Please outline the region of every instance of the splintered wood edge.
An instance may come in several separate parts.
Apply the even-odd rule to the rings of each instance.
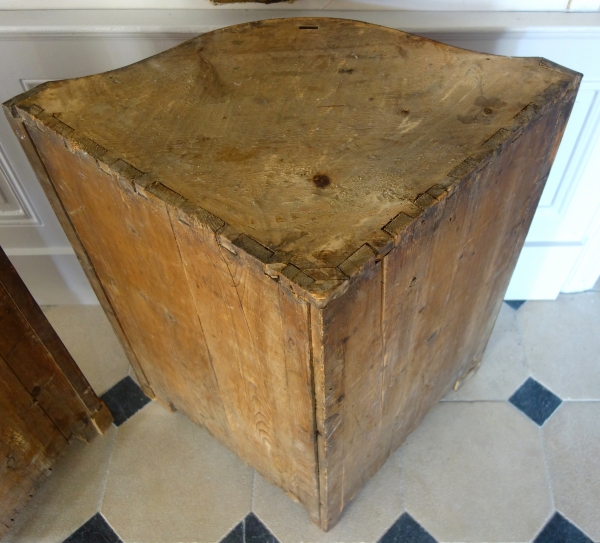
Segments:
[[[65,145],[73,154],[84,153],[95,159],[98,167],[113,178],[123,188],[145,198],[154,198],[173,208],[178,220],[194,228],[207,228],[214,233],[219,244],[234,254],[240,249],[264,265],[264,273],[298,296],[321,309],[348,289],[351,279],[360,275],[363,268],[370,263],[381,259],[400,243],[405,234],[418,217],[451,193],[459,182],[485,167],[504,146],[517,140],[533,120],[544,115],[550,104],[561,96],[578,88],[582,75],[546,59],[539,57],[539,66],[558,72],[570,78],[550,85],[516,115],[508,125],[501,128],[486,141],[473,153],[449,171],[447,175],[411,201],[407,200],[402,211],[365,239],[364,243],[335,268],[337,275],[324,278],[294,265],[288,254],[272,250],[245,233],[238,232],[224,221],[201,207],[193,204],[184,197],[153,178],[151,172],[143,172],[120,157],[83,134],[78,134],[74,129],[31,101],[52,83],[45,83],[7,101],[3,105],[8,115],[19,121],[33,126],[44,132],[51,132],[62,138]],[[314,268],[317,272],[328,268]]]

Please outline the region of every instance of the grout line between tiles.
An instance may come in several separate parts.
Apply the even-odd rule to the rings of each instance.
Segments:
[[[555,511],[557,510],[554,496],[554,492],[553,488],[552,479],[547,458],[545,442],[543,431],[543,426],[539,428],[539,433],[541,441],[543,456],[544,465],[550,489],[551,495],[552,505]]]
[[[518,335],[521,349],[523,353],[523,365],[528,377],[533,377],[529,364],[527,353],[520,320],[519,316],[519,312],[517,310],[515,318]]]
[[[552,510],[548,518],[546,518],[539,530],[531,541],[535,541],[535,539],[541,532],[545,527],[550,520],[554,515],[557,510],[555,500],[552,479],[547,458],[545,442],[543,431],[543,425],[538,430],[541,442],[542,450],[543,461],[550,492],[551,496]],[[555,412],[559,410],[556,408]]]
[[[112,447],[110,453],[105,472],[104,479],[102,483],[102,490],[99,502],[97,506],[97,512],[101,514],[101,511],[106,491],[109,473],[115,448],[116,448],[119,427],[116,427],[115,434]]]

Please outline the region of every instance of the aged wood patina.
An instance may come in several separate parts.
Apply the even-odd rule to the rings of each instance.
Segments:
[[[348,503],[450,387],[458,386],[479,364],[573,104],[581,75],[542,59],[500,57],[463,50],[395,30],[356,21],[318,18],[269,20],[213,31],[131,66],[98,75],[45,84],[4,104],[6,112],[99,298],[124,345],[144,391],[170,408],[181,410],[308,509],[314,521],[326,530],[336,523]]]
[[[0,490],[0,538],[14,525],[15,519],[29,500],[35,490],[50,474],[52,466],[71,440],[76,437],[86,442],[107,429],[113,420],[111,413],[94,392],[60,339],[27,289],[2,249],[0,248]]]

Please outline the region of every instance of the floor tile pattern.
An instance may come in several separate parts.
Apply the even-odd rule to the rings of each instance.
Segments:
[[[234,529],[224,537],[221,543],[244,543],[245,536],[244,529],[244,520],[234,527]]]
[[[120,381],[104,394],[101,397],[113,415],[115,425],[120,426],[144,406],[151,401],[151,400],[144,395],[141,389],[129,375]]]
[[[408,437],[402,448],[404,494],[406,511],[438,541],[459,542],[530,542],[553,512],[552,497],[544,461],[543,448],[539,428],[506,402],[443,402],[427,416],[423,423]]]
[[[381,539],[378,543],[436,543],[435,539],[421,526],[407,513],[404,513],[392,526]]]
[[[121,543],[121,541],[101,514],[97,513],[83,525],[64,541],[64,543]]]
[[[326,534],[311,524],[307,512],[180,413],[172,413],[144,397],[132,378],[92,353],[83,353],[82,371],[96,382],[114,384],[103,397],[115,415],[115,426],[88,445],[74,442],[1,543],[337,543],[493,543],[589,543],[600,540],[600,370],[600,292],[592,291],[575,295],[561,295],[556,302],[511,301],[503,305],[480,369],[461,389],[446,396],[347,507],[339,523]],[[98,342],[93,329],[81,318],[80,337],[70,332],[75,351]],[[65,322],[78,327],[77,308],[70,308]],[[56,323],[60,321],[61,308],[54,309]]]
[[[555,415],[544,425],[542,431],[550,476],[557,510],[575,524],[595,541],[600,541],[600,402],[564,402]]]
[[[526,303],[526,300],[506,300],[505,303],[509,306],[515,310],[517,310],[523,305]]]
[[[249,513],[220,543],[280,543],[254,513]]]
[[[508,401],[541,427],[554,412],[562,402],[562,400],[535,380],[529,377],[523,384],[511,397]]]
[[[555,301],[529,301],[517,312],[526,358],[526,363],[532,377],[556,394],[563,400],[600,400],[600,324],[600,292],[589,291],[581,293],[562,295]]]
[[[551,519],[534,541],[534,543],[593,543],[593,541],[588,537],[578,528],[557,512]]]

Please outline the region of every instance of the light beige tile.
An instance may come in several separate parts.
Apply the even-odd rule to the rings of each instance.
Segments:
[[[525,365],[525,356],[517,321],[517,312],[510,307],[503,303],[483,358],[482,364],[478,371],[471,377],[456,391],[452,391],[443,399],[448,400],[507,400],[528,377],[528,371]]]
[[[76,440],[71,443],[65,455],[56,464],[50,477],[38,490],[27,507],[16,520],[16,525],[2,543],[56,543],[61,542],[90,518],[99,510],[109,461],[113,448],[117,431],[116,427],[112,425],[103,436],[98,436],[88,445]]]
[[[600,292],[587,292],[573,295],[562,295],[555,301],[531,301],[524,305],[518,313],[527,360],[532,376],[563,399],[600,399],[600,332]]]
[[[402,449],[405,503],[407,511],[440,542],[505,542],[530,541],[541,528],[552,512],[551,494],[544,464],[542,444],[539,429],[506,402],[442,402],[430,413],[419,428],[410,435]]]
[[[54,328],[96,393],[101,395],[128,374],[129,364],[121,346],[112,329],[100,305],[43,306],[42,308],[50,323]]]
[[[557,509],[573,522],[595,541],[600,541],[600,402],[564,402],[556,413],[543,427],[543,433],[554,497]]]
[[[292,501],[283,491],[267,482],[257,473],[254,487],[253,510],[277,538],[282,543],[333,543],[338,542],[351,543],[364,542],[377,542],[403,511],[401,481],[400,452],[395,452],[388,460],[375,476],[367,483],[346,510],[338,524],[326,533],[312,524],[308,514],[302,506]]]
[[[106,491],[101,510],[107,520],[126,543],[159,543],[192,542],[205,543],[218,541],[240,520],[250,511],[252,470],[210,436],[206,431],[194,424],[182,414],[169,412],[156,403],[151,403],[120,427],[109,471]]]

